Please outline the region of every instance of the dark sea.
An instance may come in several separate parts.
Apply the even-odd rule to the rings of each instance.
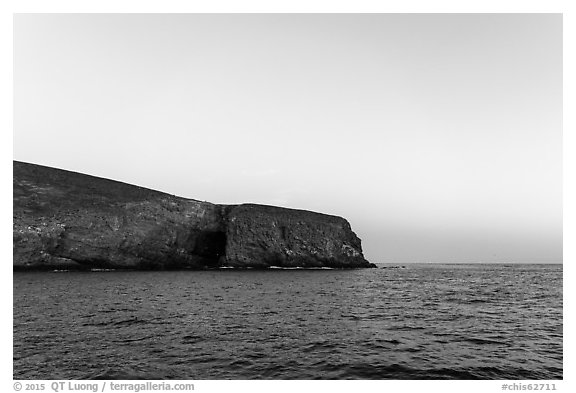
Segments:
[[[190,271],[14,272],[13,321],[14,379],[563,379],[562,265],[408,264],[361,270],[244,270]]]

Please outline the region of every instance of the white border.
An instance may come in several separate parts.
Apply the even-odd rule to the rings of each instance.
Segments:
[[[13,61],[12,30],[14,13],[173,13],[193,12],[197,13],[302,12],[333,12],[337,13],[368,12],[397,13],[407,12],[430,13],[453,12],[494,13],[523,12],[548,12],[564,14],[564,133],[563,141],[564,187],[564,327],[564,374],[564,381],[553,381],[560,391],[575,391],[573,350],[575,329],[572,310],[574,266],[576,262],[574,256],[574,201],[576,197],[573,168],[575,167],[574,76],[576,68],[574,57],[576,30],[574,1],[524,1],[516,0],[454,1],[435,1],[301,0],[284,1],[258,0],[217,0],[207,1],[163,0],[159,1],[141,0],[104,0],[96,1],[64,0],[32,0],[28,1],[0,1],[0,46],[2,55],[0,65],[1,96],[0,123],[2,127],[0,146],[2,183],[3,187],[1,216],[3,269],[2,279],[1,316],[12,315],[12,274],[10,245],[11,221],[10,213],[12,204],[10,192],[12,174],[13,116]],[[267,392],[271,389],[289,390],[307,388],[343,391],[358,388],[364,391],[414,391],[481,392],[500,391],[503,381],[333,381],[314,382],[294,381],[289,383],[280,381],[241,382],[198,381],[196,391],[226,390]],[[2,329],[1,385],[4,391],[13,391],[12,378],[12,327],[11,318],[3,318]]]

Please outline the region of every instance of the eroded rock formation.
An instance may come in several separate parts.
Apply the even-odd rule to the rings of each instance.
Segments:
[[[13,264],[16,269],[77,269],[108,268],[151,269],[212,268],[226,266],[264,268],[272,266],[289,267],[374,267],[363,258],[360,241],[344,218],[306,211],[251,204],[237,205],[220,205],[183,198],[119,182],[52,168],[15,161],[13,182],[14,206]]]

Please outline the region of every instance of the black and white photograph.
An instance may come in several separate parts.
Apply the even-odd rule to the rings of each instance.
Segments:
[[[13,152],[12,379],[27,391],[26,381],[83,381],[76,391],[93,386],[87,381],[180,381],[181,391],[203,390],[186,381],[225,380],[507,380],[492,390],[559,390],[563,379],[563,13],[14,13],[13,18]]]

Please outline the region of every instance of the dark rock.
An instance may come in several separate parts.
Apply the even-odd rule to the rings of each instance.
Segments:
[[[226,264],[232,266],[248,265],[252,266],[311,267],[369,267],[369,263],[362,256],[360,240],[352,231],[348,222],[342,218],[306,211],[266,206],[245,204],[233,208],[227,218]]]
[[[337,267],[342,268],[375,267],[363,258],[360,241],[343,218],[311,212],[260,205],[219,205],[175,196],[119,182],[52,168],[15,161],[13,182],[14,204],[13,265],[15,269],[73,269],[108,268],[152,269],[210,268],[224,266],[265,268],[271,266],[294,267]]]

